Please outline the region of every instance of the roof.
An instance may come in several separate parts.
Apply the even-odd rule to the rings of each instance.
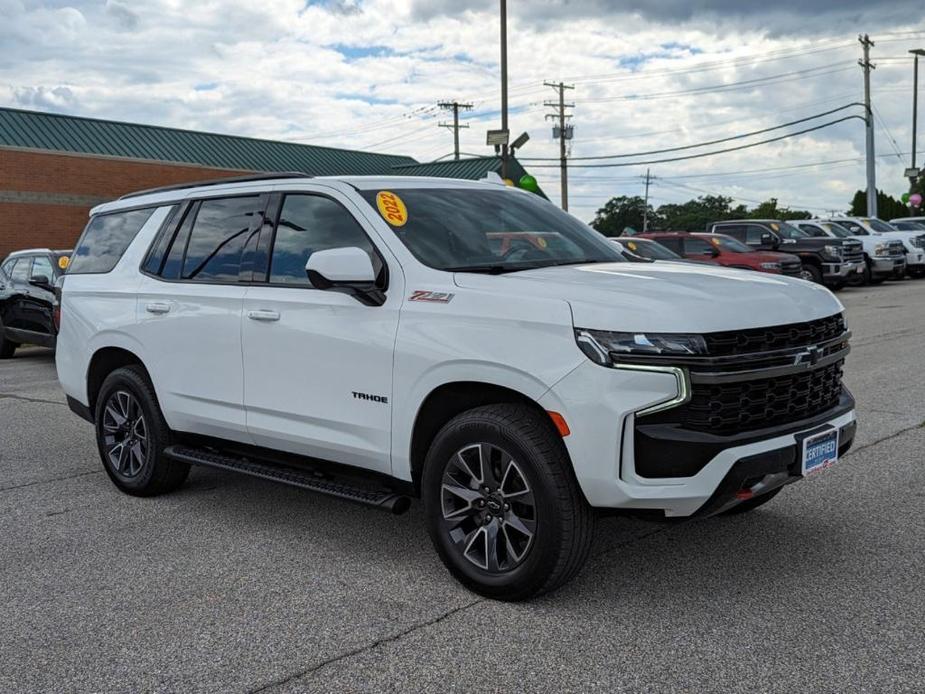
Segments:
[[[248,171],[298,171],[313,175],[372,175],[390,173],[393,166],[416,165],[416,160],[407,156],[391,155],[211,133],[7,108],[0,108],[0,146],[201,165],[215,168]]]

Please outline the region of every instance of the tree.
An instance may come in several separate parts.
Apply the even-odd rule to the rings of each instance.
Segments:
[[[877,199],[878,217],[887,220],[898,217],[909,216],[909,208],[905,205],[902,202],[879,190],[877,192]],[[852,198],[851,207],[848,214],[852,216],[858,216],[863,217],[867,215],[867,206],[866,191],[862,190],[858,190]]]
[[[604,235],[610,237],[620,235],[626,227],[631,227],[640,232],[643,228],[644,215],[646,208],[645,200],[639,196],[618,196],[612,198],[601,208],[597,212],[591,226]],[[656,214],[650,204],[648,208],[650,227],[655,226]]]
[[[684,203],[676,204],[668,204],[660,206],[657,211],[663,229],[699,232],[705,231],[707,224],[725,219],[740,218],[746,216],[746,210],[744,206],[731,207],[732,198],[721,196],[706,195]]]
[[[804,210],[795,210],[785,207],[779,207],[777,198],[772,198],[760,204],[751,210],[747,216],[752,219],[778,219],[782,220],[803,219],[811,219],[814,215],[808,211]]]

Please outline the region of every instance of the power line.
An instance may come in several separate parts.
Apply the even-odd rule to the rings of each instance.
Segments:
[[[793,126],[797,124],[816,119],[856,106],[864,106],[860,103],[850,103],[830,110],[775,126],[723,138],[683,146],[623,154],[604,155],[581,157],[572,157],[572,161],[595,160],[603,160],[627,158],[694,149],[753,136]],[[522,158],[523,161],[551,161],[556,158]]]
[[[761,84],[777,84],[804,78],[811,73],[813,78],[847,71],[853,68],[852,64],[835,68],[833,64],[822,66],[741,81],[716,85],[664,92],[655,92],[580,100],[580,103],[610,103],[616,101],[641,101],[711,93],[718,93],[752,87]]]
[[[581,164],[573,165],[573,168],[611,168],[631,166],[647,165],[694,159],[731,152],[754,147],[786,139],[818,130],[843,122],[854,119],[864,120],[863,116],[851,115],[809,128],[768,139],[735,147],[697,154],[650,161],[601,164]],[[551,168],[555,165],[547,164],[534,164],[532,168]]]

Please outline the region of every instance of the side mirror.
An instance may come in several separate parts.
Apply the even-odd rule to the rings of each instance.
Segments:
[[[47,289],[51,289],[51,283],[49,279],[46,275],[33,275],[28,281],[31,285]]]
[[[719,256],[720,254],[718,250],[714,248],[710,248],[703,251],[702,254],[705,256],[714,258]]]
[[[766,245],[775,248],[779,247],[781,242],[779,238],[774,234],[770,232],[765,232],[761,234],[760,241],[761,245]]]
[[[368,253],[357,247],[347,247],[313,252],[306,264],[306,273],[311,284],[318,289],[340,291],[353,295],[365,305],[382,305],[385,300],[384,292],[375,285],[376,274]]]

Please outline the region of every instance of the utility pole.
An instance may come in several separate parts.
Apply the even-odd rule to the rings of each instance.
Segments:
[[[644,208],[643,231],[644,234],[647,230],[648,224],[648,211],[649,189],[651,177],[650,176],[650,170],[651,169],[647,168],[645,179],[645,197]]]
[[[870,49],[875,43],[870,40],[868,34],[857,37],[863,48],[863,60],[858,61],[864,72],[865,109],[866,113],[866,168],[867,190],[867,215],[871,217],[877,217],[877,198],[875,160],[874,127],[870,88],[870,71],[876,67],[870,62],[869,55]]]
[[[454,134],[454,160],[460,160],[459,130],[462,128],[469,128],[469,124],[460,125],[459,120],[459,109],[470,110],[474,107],[471,103],[461,103],[454,101],[452,102],[442,102],[438,103],[439,107],[445,110],[449,110],[453,112],[453,123],[438,123],[439,127],[449,128],[453,130]]]
[[[507,0],[500,0],[501,26],[501,92],[502,130],[509,134],[508,113],[508,79],[507,56]],[[508,159],[509,155],[509,146],[506,141],[502,146],[502,160],[501,177],[507,181],[509,175]]]
[[[568,186],[566,141],[573,138],[573,126],[567,124],[567,120],[573,116],[566,113],[566,108],[574,108],[574,104],[565,104],[564,95],[566,89],[574,89],[574,85],[566,85],[561,81],[557,83],[544,82],[545,86],[551,87],[557,91],[559,97],[557,102],[546,101],[543,106],[555,108],[559,112],[552,114],[546,114],[546,119],[558,120],[558,125],[553,130],[553,136],[559,138],[560,148],[561,203],[563,210],[568,211]]]
[[[918,177],[918,170],[916,166],[916,153],[917,143],[916,139],[918,118],[917,114],[918,92],[918,62],[919,56],[925,56],[925,49],[911,49],[909,52],[914,55],[913,88],[912,134],[911,169],[913,173],[910,177],[910,193]]]

